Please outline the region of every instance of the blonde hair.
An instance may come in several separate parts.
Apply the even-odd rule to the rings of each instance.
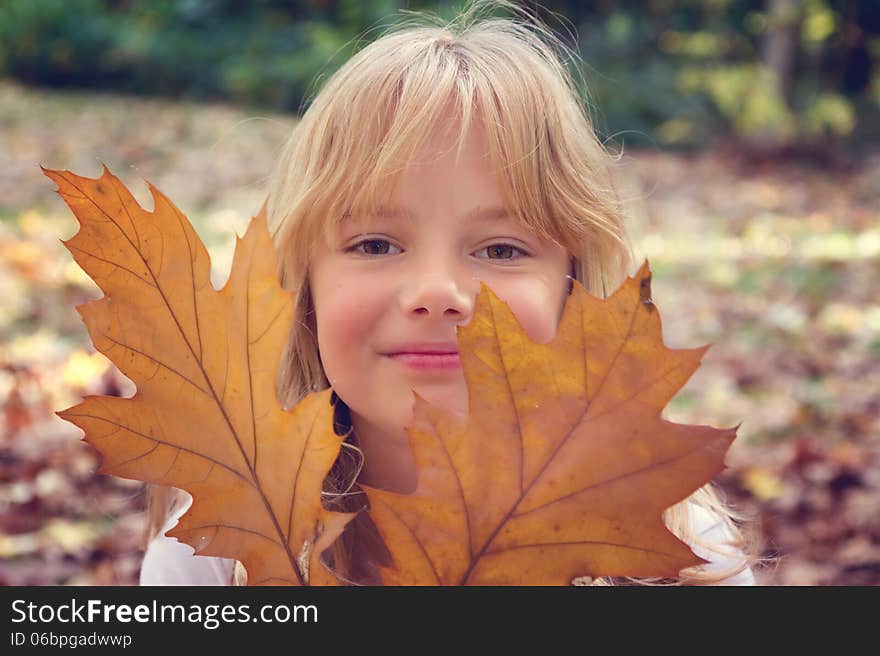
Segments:
[[[464,7],[450,23],[425,13],[398,24],[358,52],[327,81],[291,133],[270,181],[266,212],[278,255],[278,271],[283,286],[295,295],[296,312],[279,370],[278,393],[283,406],[292,407],[308,393],[329,387],[320,362],[308,277],[309,257],[315,247],[346,214],[359,210],[374,211],[393,187],[394,180],[431,134],[423,126],[437,126],[451,108],[459,130],[459,154],[471,121],[482,120],[502,196],[509,212],[538,234],[564,245],[572,256],[574,277],[591,293],[604,298],[622,283],[632,264],[632,252],[625,229],[624,210],[613,182],[614,160],[597,137],[574,78],[562,62],[578,58],[536,17],[506,0],[475,1]],[[356,500],[357,450],[344,449],[326,482],[328,506],[352,508],[364,502]],[[689,526],[688,501],[718,513],[739,536],[727,510],[708,485],[665,513],[671,530],[690,543],[698,540]],[[334,568],[347,580],[354,540],[350,534],[331,551]],[[339,434],[347,430],[344,404],[337,404]],[[484,15],[498,8],[511,9],[519,19]]]

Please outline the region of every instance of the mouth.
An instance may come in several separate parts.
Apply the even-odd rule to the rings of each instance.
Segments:
[[[418,371],[453,371],[461,368],[461,361],[458,356],[458,346],[453,344],[445,344],[436,346],[405,346],[385,354],[385,356],[405,367]]]

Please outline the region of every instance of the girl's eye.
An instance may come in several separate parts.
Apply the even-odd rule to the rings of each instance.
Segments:
[[[370,255],[381,255],[388,254],[390,248],[398,248],[392,245],[387,240],[379,239],[367,239],[369,240],[364,240],[352,246],[350,250],[356,250],[359,254]]]
[[[510,244],[499,243],[497,244],[493,244],[485,248],[481,249],[477,252],[487,252],[487,259],[505,259],[510,260],[527,255],[523,250]]]

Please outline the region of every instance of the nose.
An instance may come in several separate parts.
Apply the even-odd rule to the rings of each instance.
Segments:
[[[453,264],[433,262],[433,264],[422,266],[412,271],[404,282],[400,297],[401,309],[408,315],[420,315],[436,318],[450,318],[456,323],[465,323],[471,319],[479,283],[472,275],[462,269],[458,270]]]

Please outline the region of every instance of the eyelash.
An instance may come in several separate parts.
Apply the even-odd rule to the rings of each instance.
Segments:
[[[515,251],[519,252],[519,257],[528,257],[529,255],[526,251],[512,244],[501,242],[497,242],[480,249],[478,252],[494,247],[502,246],[511,248]],[[354,252],[365,244],[372,243],[386,243],[391,245],[389,241],[384,239],[365,239],[351,246],[346,252]],[[387,255],[387,253],[375,254],[359,251],[359,254],[374,257],[378,257],[382,255]],[[484,259],[507,260],[513,260],[518,259],[517,255],[509,258],[484,258]]]

